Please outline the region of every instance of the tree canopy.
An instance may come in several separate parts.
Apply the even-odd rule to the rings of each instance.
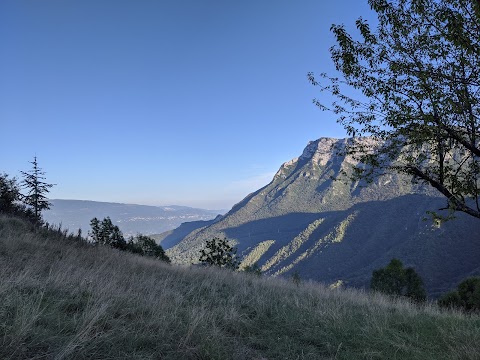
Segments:
[[[336,45],[331,48],[331,56],[340,77],[323,74],[316,76],[312,73],[308,74],[310,81],[322,90],[331,94],[335,100],[329,106],[316,98],[315,103],[323,110],[330,110],[339,115],[338,120],[353,138],[347,146],[346,153],[358,160],[353,177],[371,180],[375,177],[393,171],[409,175],[417,182],[431,185],[448,199],[448,210],[463,212],[480,219],[480,184],[479,180],[480,156],[480,2],[475,0],[369,0],[370,7],[377,13],[378,24],[373,31],[370,24],[360,17],[356,22],[359,35],[357,40],[348,33],[343,25],[332,25],[331,29],[336,38]],[[357,136],[370,136],[374,141],[365,142]]]

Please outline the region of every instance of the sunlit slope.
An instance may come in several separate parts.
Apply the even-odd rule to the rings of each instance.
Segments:
[[[189,263],[198,261],[198,254],[205,241],[214,236],[224,236],[236,243],[240,253],[251,262],[250,252],[256,251],[259,244],[270,240],[270,246],[255,260],[265,273],[276,275],[288,275],[296,271],[303,277],[332,283],[341,280],[347,285],[364,286],[368,284],[373,269],[386,265],[392,257],[398,257],[408,266],[414,266],[423,277],[430,295],[436,296],[451,288],[467,275],[479,274],[480,238],[480,221],[459,213],[456,220],[437,226],[430,220],[426,220],[428,210],[436,210],[445,206],[445,200],[428,187],[414,184],[408,179],[395,174],[387,175],[370,184],[331,180],[339,175],[340,170],[349,171],[353,160],[339,155],[332,149],[334,145],[341,148],[345,140],[327,139],[323,138],[309,144],[300,157],[283,164],[270,184],[248,196],[216,223],[191,233],[168,252],[175,262]]]

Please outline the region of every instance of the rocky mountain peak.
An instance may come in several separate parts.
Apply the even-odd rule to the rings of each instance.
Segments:
[[[345,141],[345,139],[325,138],[321,138],[316,140],[309,142],[303,151],[302,155],[298,158],[301,160],[307,160],[307,161],[312,159],[318,161],[326,163],[327,160],[331,158],[333,146]]]

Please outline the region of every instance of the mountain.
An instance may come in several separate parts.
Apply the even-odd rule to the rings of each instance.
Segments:
[[[168,249],[178,244],[186,236],[192,233],[192,232],[210,225],[222,218],[219,214],[215,219],[210,220],[206,220],[192,221],[183,223],[178,227],[160,234],[153,234],[149,236],[154,239],[155,239],[157,243],[161,245],[164,249]]]
[[[466,276],[480,274],[480,221],[463,214],[456,214],[456,219],[442,224],[434,223],[427,213],[445,206],[446,201],[430,187],[412,183],[409,178],[395,174],[387,174],[370,184],[335,180],[342,170],[349,172],[354,160],[339,154],[337,150],[344,147],[348,139],[321,138],[308,144],[301,156],[283,164],[269,184],[246,197],[217,222],[193,231],[166,252],[176,263],[190,263],[198,261],[198,254],[206,240],[215,236],[226,237],[234,242],[243,258],[243,265],[258,264],[265,274],[277,276],[291,276],[295,271],[304,279],[361,287],[368,287],[373,270],[384,266],[394,257],[398,258],[407,266],[413,266],[423,278],[429,295],[435,297],[453,287]],[[366,143],[371,139],[362,138]]]
[[[146,235],[159,233],[174,229],[186,221],[194,221],[214,219],[221,211],[200,209],[181,206],[152,206],[103,202],[77,200],[66,200],[54,199],[50,201],[52,205],[50,210],[44,211],[43,216],[44,220],[52,224],[60,224],[71,231],[75,231],[80,227],[84,235],[90,228],[90,220],[95,217],[102,219],[109,216],[114,224],[118,226],[125,236],[135,235],[141,233]]]

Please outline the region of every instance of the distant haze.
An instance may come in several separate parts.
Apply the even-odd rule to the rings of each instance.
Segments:
[[[51,209],[43,213],[43,218],[51,224],[62,225],[62,227],[70,230],[70,232],[75,232],[80,228],[85,236],[90,229],[90,220],[95,217],[101,220],[106,217],[110,217],[113,223],[118,226],[125,236],[135,235],[139,233],[146,235],[164,232],[175,228],[185,222],[214,219],[218,214],[223,214],[226,210],[209,210],[179,206],[174,205],[161,207],[129,204],[74,200],[67,200],[55,199],[51,201]]]

